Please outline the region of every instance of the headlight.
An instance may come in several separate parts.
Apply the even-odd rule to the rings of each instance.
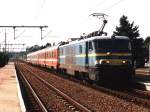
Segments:
[[[110,61],[108,60],[101,60],[100,59],[99,64],[105,64],[103,65],[107,64],[110,64]]]
[[[111,62],[108,60],[105,62],[108,64]]]
[[[125,62],[127,61],[122,61],[123,64],[127,63]]]
[[[105,60],[99,60],[99,64],[102,64],[104,61]]]
[[[95,65],[99,64],[99,61],[97,60],[95,60]]]
[[[125,61],[125,60],[121,62],[124,64],[131,64],[131,61],[129,60]]]

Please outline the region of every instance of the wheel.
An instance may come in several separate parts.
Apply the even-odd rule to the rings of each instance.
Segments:
[[[99,71],[93,71],[89,73],[89,79],[95,82],[98,82],[100,79],[99,75],[100,75]]]

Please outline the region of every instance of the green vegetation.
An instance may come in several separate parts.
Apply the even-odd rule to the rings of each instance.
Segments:
[[[120,26],[118,26],[120,27],[116,26],[116,31],[112,32],[115,33],[112,35],[125,36],[129,37],[130,40],[133,41],[131,40],[135,39],[140,36],[138,28],[140,28],[138,26],[134,26],[134,22],[130,23],[128,20],[127,16],[123,15],[120,19]]]
[[[43,49],[47,47],[50,47],[52,45],[49,43],[45,44],[47,45],[41,46],[35,45],[31,47],[29,47],[26,49],[27,53],[38,51],[38,50]]]
[[[5,53],[0,52],[0,67],[2,67],[6,65],[7,63],[8,65],[9,58],[7,54]]]
[[[146,59],[145,57],[147,63],[149,60],[149,54],[150,50],[149,52],[150,47],[149,49],[150,43],[150,36],[146,37],[146,38],[144,42],[145,54]]]
[[[131,42],[132,49],[132,53],[133,59],[132,59],[134,66],[139,67],[143,67],[145,63],[145,53],[144,40],[141,38],[137,38],[140,36],[138,28],[139,28],[138,26],[134,26],[134,22],[130,23],[128,20],[127,16],[125,16],[123,15],[120,19],[120,24],[119,28],[117,25],[116,27],[116,31],[113,32],[113,35],[116,36],[125,36],[129,37],[129,38]]]

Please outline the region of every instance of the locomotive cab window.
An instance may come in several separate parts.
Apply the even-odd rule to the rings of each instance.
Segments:
[[[114,40],[110,39],[105,39],[101,40],[94,40],[94,46],[96,50],[96,52],[109,52],[107,51],[112,52],[130,52],[131,50],[131,45],[129,41],[130,40],[118,39]]]
[[[91,52],[93,49],[93,47],[92,42],[89,42],[89,47],[88,47]]]

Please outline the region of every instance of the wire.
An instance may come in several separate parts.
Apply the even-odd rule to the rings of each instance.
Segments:
[[[19,34],[14,38],[16,39],[22,35],[25,31],[24,29],[20,34]]]
[[[98,7],[102,5],[107,1],[109,0],[104,0],[98,3],[89,10],[91,11],[95,9],[95,7]]]
[[[119,1],[115,3],[104,9],[102,10],[104,11],[112,9],[114,7],[124,1],[126,0],[119,0]]]
[[[36,14],[34,19],[37,19],[39,16],[41,12],[41,11],[43,8],[46,1],[47,0],[41,0],[43,1],[39,9],[38,10],[37,16]]]
[[[43,35],[43,39],[49,35],[52,31],[51,29],[44,37]]]

